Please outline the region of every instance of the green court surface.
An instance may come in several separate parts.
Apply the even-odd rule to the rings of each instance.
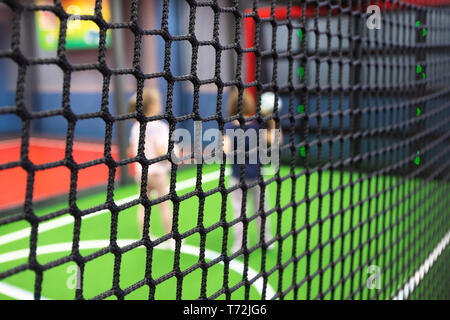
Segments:
[[[258,248],[248,256],[248,278],[252,281],[262,270],[262,261],[267,275],[267,287],[264,277],[259,277],[246,289],[242,282],[245,260],[243,255],[231,261],[227,280],[232,299],[260,299],[264,287],[267,299],[286,291],[285,299],[294,299],[293,283],[299,284],[297,299],[311,298],[316,298],[319,292],[326,292],[325,299],[346,297],[367,281],[367,265],[378,265],[388,271],[381,276],[382,285],[385,289],[385,298],[389,298],[417,269],[432,249],[431,243],[436,245],[448,229],[448,221],[435,221],[446,217],[438,212],[444,210],[445,200],[439,204],[438,199],[445,198],[446,186],[418,179],[406,180],[390,176],[369,176],[337,171],[310,174],[308,180],[302,167],[297,167],[294,174],[301,174],[295,181],[290,178],[279,184],[274,180],[267,187],[269,207],[273,208],[280,198],[280,209],[270,214],[271,232],[274,237],[278,231],[281,237],[262,260],[262,249]],[[126,252],[116,261],[114,254],[105,250],[86,264],[82,290],[84,299],[93,298],[111,289],[114,275],[114,263],[120,263],[120,289],[126,289],[138,283],[137,289],[126,295],[125,299],[148,299],[150,288],[146,285],[139,285],[146,275],[146,260],[151,259],[151,278],[157,280],[166,279],[154,287],[154,299],[176,299],[177,278],[173,277],[167,279],[163,276],[174,269],[174,251],[156,247],[149,258],[143,245]],[[37,259],[41,265],[70,255],[74,232],[73,218],[69,214],[39,224]],[[30,224],[25,221],[0,226],[0,274],[27,262],[30,240]],[[109,246],[111,229],[111,215],[108,210],[88,215],[82,220],[80,235],[80,252],[84,257]],[[201,268],[191,268],[199,262],[200,234],[196,233],[183,240],[179,261],[181,271],[191,271],[182,279],[182,299],[196,299],[200,296],[203,272]],[[42,297],[49,299],[74,299],[75,262],[69,261],[44,271],[42,283]],[[32,297],[36,277],[34,271],[26,270],[0,280],[0,299],[8,299]],[[140,239],[136,216],[138,206],[119,212],[117,227],[117,243],[121,248]],[[196,227],[198,223],[199,198],[194,195],[180,203],[178,226],[180,234]],[[206,296],[224,300],[225,294],[216,294],[224,285],[224,262],[219,262],[206,269]],[[203,224],[207,228],[220,221],[222,195],[218,192],[205,198]],[[218,258],[222,250],[223,232],[221,227],[207,233],[205,257],[206,262]],[[196,169],[185,169],[177,172],[177,195],[183,195],[195,190]],[[203,166],[203,192],[218,187],[218,166]],[[138,185],[116,188],[114,195],[114,201],[130,201],[138,196]],[[77,204],[83,210],[106,202],[106,192],[78,199]],[[158,237],[164,235],[158,208],[151,212],[150,233]],[[254,219],[249,226],[247,245],[251,248],[259,245],[259,235]],[[40,217],[66,207],[65,203],[35,211]],[[364,299],[373,297],[375,291],[367,289],[356,293],[355,298]],[[228,196],[226,210],[227,222],[234,218]],[[281,167],[280,177],[289,176],[290,168]],[[427,246],[417,257],[411,255],[426,242]],[[229,229],[228,248],[232,246],[232,235]],[[308,188],[309,201],[303,201]],[[247,212],[252,212],[250,200]],[[113,294],[106,299],[116,299]],[[294,200],[299,204],[292,207]],[[300,257],[295,264],[294,257]],[[308,285],[307,273],[311,280]]]

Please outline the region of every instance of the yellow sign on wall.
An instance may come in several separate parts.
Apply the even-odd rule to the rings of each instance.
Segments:
[[[67,25],[66,40],[66,48],[70,50],[98,48],[100,31],[96,23],[92,21],[80,20],[80,15],[94,15],[95,7],[95,0],[62,0],[61,2],[65,11],[71,15]],[[38,41],[40,48],[44,50],[57,50],[60,32],[60,19],[51,11],[42,11],[40,10],[36,12],[36,18]],[[105,20],[110,22],[110,9],[109,0],[102,0],[102,15]],[[37,5],[54,5],[54,0],[37,0]],[[110,45],[111,37],[110,32],[107,32],[106,45]]]

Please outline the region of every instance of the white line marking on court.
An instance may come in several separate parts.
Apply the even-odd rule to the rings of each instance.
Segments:
[[[74,223],[74,218],[71,216],[63,216],[47,222],[40,224],[38,230],[39,235],[44,232],[68,225]],[[0,237],[0,246],[17,240],[23,239],[29,236],[31,231],[31,227],[27,227],[27,228],[14,232],[1,236]],[[196,178],[192,178],[184,181],[178,182],[176,185],[176,190],[179,191],[195,186],[196,182]],[[218,179],[220,175],[220,171],[216,171],[203,175],[202,179],[202,183],[210,182]],[[82,217],[83,221],[97,216],[108,212],[110,210],[101,210]],[[139,196],[132,196],[116,201],[116,204],[120,206],[121,205],[131,201],[136,200]],[[230,174],[231,170],[227,169],[225,171],[225,175]]]
[[[239,274],[243,274],[245,265],[235,259],[229,262],[229,268],[238,273]],[[181,247],[181,252],[195,256],[199,256],[199,252],[200,248],[184,244]],[[261,296],[262,296],[264,282],[262,277],[260,277],[252,284]],[[220,253],[211,250],[205,249],[205,257],[210,260],[213,260],[219,257]],[[266,292],[266,296],[270,299],[276,295],[269,283],[267,283]],[[252,279],[256,277],[258,273],[255,270],[248,266],[248,279]],[[221,261],[220,264],[224,264]]]
[[[39,246],[36,251],[36,255],[41,255],[62,252],[70,252],[72,249],[72,242],[61,243],[41,246]],[[18,288],[14,292],[14,287],[10,293],[9,290],[8,284],[4,284],[3,291],[0,282],[0,292],[17,299],[26,300],[32,299],[34,298],[32,294],[22,289]],[[0,263],[5,263],[20,259],[27,258],[29,254],[29,249],[23,249],[0,255]],[[90,249],[96,249],[108,247],[110,242],[109,240],[88,240],[79,242],[79,250]],[[180,252],[197,257],[199,256],[200,248],[182,243]],[[243,273],[245,265],[236,259],[229,262],[229,268],[239,274]],[[220,257],[220,253],[205,248],[205,258],[209,260],[213,260]],[[264,282],[262,277],[260,277],[252,284],[261,296],[262,294]],[[117,244],[121,247],[123,247],[138,241],[137,239],[123,239],[121,240],[117,240]],[[276,294],[268,282],[267,284],[266,291],[266,296],[271,298]],[[256,277],[258,273],[250,267],[248,267],[248,278],[252,279]],[[164,250],[157,247],[154,249]],[[142,245],[137,248],[144,248]]]
[[[0,293],[1,293],[12,298],[20,300],[34,300],[34,294],[28,291],[22,289],[18,287],[2,282],[0,282]],[[50,300],[46,298],[41,296],[41,300]]]
[[[399,291],[397,295],[393,297],[393,300],[403,300],[408,298],[409,294],[411,294],[414,290],[419,284],[437,259],[442,253],[446,248],[450,241],[450,230],[441,240],[428,257],[425,261],[410,279],[404,284],[403,288]]]

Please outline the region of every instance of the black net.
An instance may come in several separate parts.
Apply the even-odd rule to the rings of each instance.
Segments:
[[[174,290],[173,298],[182,299],[190,288],[187,278],[199,273],[195,299],[226,298],[254,298],[254,286],[259,288],[258,299],[449,299],[450,182],[450,160],[450,10],[448,1],[328,1],[185,1],[188,29],[185,34],[174,35],[169,32],[169,18],[181,12],[171,12],[170,0],[161,1],[161,22],[155,30],[142,27],[141,0],[121,2],[130,14],[128,21],[111,23],[104,19],[102,1],[96,0],[94,15],[81,15],[79,19],[93,22],[100,29],[97,62],[79,65],[70,62],[66,50],[66,32],[70,16],[58,0],[50,5],[40,5],[31,1],[1,0],[12,13],[12,30],[9,48],[0,52],[0,58],[14,63],[18,67],[14,106],[0,108],[0,116],[15,115],[21,119],[20,158],[16,161],[0,163],[0,172],[19,167],[26,171],[26,193],[20,213],[0,218],[0,231],[22,220],[28,223],[26,261],[15,266],[3,265],[0,270],[0,280],[7,281],[25,272],[34,289],[34,298],[40,299],[45,291],[45,278],[52,270],[72,261],[79,269],[79,285],[75,292],[75,299],[116,297],[122,299],[143,288],[148,290],[147,298],[155,299],[159,290]],[[243,123],[254,118],[260,125],[272,119],[282,131],[283,139],[280,148],[281,166],[271,174],[261,175],[249,185],[242,172],[238,185],[230,186],[228,164],[220,164],[217,187],[208,189],[204,187],[205,164],[195,164],[196,180],[192,191],[181,195],[177,191],[177,177],[183,166],[171,160],[174,143],[170,141],[168,155],[150,159],[144,153],[145,129],[148,123],[160,119],[167,121],[171,134],[185,121],[214,122],[223,133],[227,124],[237,119]],[[118,172],[133,163],[140,163],[144,177],[150,165],[163,160],[171,161],[169,194],[156,200],[147,194],[147,179],[142,179],[139,196],[133,200],[118,202],[115,196]],[[26,102],[26,74],[32,66],[56,66],[63,71],[62,109],[35,113]],[[60,20],[57,52],[54,58],[33,58],[23,53],[23,16],[40,11],[52,12]],[[29,158],[29,144],[34,120],[62,116],[67,123],[64,160],[35,165]],[[38,215],[32,194],[40,172],[63,166],[71,172],[67,207]],[[75,113],[71,104],[71,77],[79,71],[96,70],[102,77],[101,111],[82,114]],[[105,122],[104,157],[94,161],[78,163],[72,155],[76,127],[82,120],[100,118]],[[45,263],[39,259],[40,233],[48,222],[66,216],[73,217],[72,251]],[[78,174],[81,170],[101,164],[108,167],[106,202],[86,208],[79,206]],[[102,211],[110,212],[110,223],[97,228],[110,228],[110,239],[102,248],[87,254],[79,247],[84,218]],[[120,114],[110,109],[109,97],[112,78],[120,74],[136,78],[137,112]],[[112,128],[132,118],[140,122],[141,134],[137,156],[114,159],[112,150],[115,140]],[[107,62],[107,33],[119,29],[133,33],[132,67],[113,69]],[[121,213],[138,205],[145,206],[144,231],[136,241],[123,245],[117,235]],[[273,204],[250,215],[245,196],[239,217],[231,219],[227,216],[230,193],[240,188],[245,193],[256,186],[260,188],[260,204],[266,196]],[[147,81],[153,79],[166,83],[165,110],[161,116],[147,117],[143,114],[142,93]],[[107,262],[113,270],[112,281],[104,291],[91,297],[85,292],[90,274],[85,270],[91,262],[111,255]],[[162,72],[146,73],[141,68],[143,38],[157,35],[165,44]],[[172,231],[156,239],[149,237],[153,221],[149,218],[154,207],[168,199],[173,207]],[[139,281],[125,285],[121,278],[124,273],[123,259],[139,248],[145,250],[145,273]],[[171,60],[171,51],[177,42],[189,42],[191,66],[185,75],[174,75],[170,66],[179,62]],[[192,89],[192,112],[179,116],[175,111],[175,88],[181,82],[189,82]],[[206,8],[213,11],[212,40],[199,41],[195,35],[196,26],[202,18],[198,12]],[[172,258],[163,273],[155,276],[153,270],[165,260],[155,257],[157,246],[169,239],[176,240]],[[206,47],[212,48],[215,62],[209,79],[201,79],[198,71],[202,65],[199,52]],[[283,100],[283,108],[265,117],[261,112],[261,94],[274,91],[277,102]],[[194,235],[198,236],[198,258],[187,268],[183,256],[184,240]],[[196,198],[194,225],[186,229],[179,224],[184,202]],[[205,117],[200,103],[204,86],[216,87],[216,105],[208,105],[213,115]],[[245,119],[242,115],[243,89],[256,95],[257,114]],[[252,226],[259,217],[263,227],[272,221],[272,236],[250,242]],[[231,87],[239,90],[238,114],[230,118],[224,109]],[[243,247],[231,254],[232,231],[238,224],[243,227]],[[211,212],[205,209],[209,198],[215,196],[220,217],[216,223],[204,224]],[[218,230],[222,244],[213,258],[208,251],[208,236]],[[230,79],[223,79],[223,59],[231,51],[234,55]],[[380,7],[380,29],[368,27],[377,23],[366,9],[372,3]],[[241,267],[239,281],[232,281],[230,273],[237,262]],[[231,15],[231,27],[226,28],[219,22],[222,14]],[[230,44],[223,44],[219,37],[226,32],[232,40]]]

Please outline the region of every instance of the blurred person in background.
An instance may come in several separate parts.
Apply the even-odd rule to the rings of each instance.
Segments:
[[[250,163],[250,154],[251,144],[246,134],[250,130],[254,130],[258,136],[260,129],[267,129],[267,133],[264,137],[268,145],[273,144],[275,137],[275,121],[272,119],[261,126],[256,119],[250,120],[246,120],[250,117],[256,115],[256,102],[250,92],[244,91],[242,95],[242,114],[245,120],[243,129],[244,135],[244,146],[245,150],[239,150],[240,145],[238,144],[236,130],[241,129],[240,122],[236,120],[226,124],[225,128],[224,143],[224,152],[227,154],[233,153],[231,186],[239,185],[242,164],[238,163],[238,153],[246,152],[244,168],[244,182],[248,185],[256,183],[260,174],[262,168],[259,157],[259,145],[257,146],[256,155],[256,163]],[[243,199],[243,192],[240,187],[231,193],[231,199],[234,218],[240,218]],[[238,91],[235,87],[230,94],[228,104],[228,112],[229,116],[234,116],[238,114],[239,95]],[[234,243],[231,252],[234,253],[242,248],[243,240],[243,225],[240,221],[234,228]],[[253,199],[253,206],[255,214],[259,212],[261,190],[259,185],[257,184],[247,190],[247,195],[251,195]],[[269,220],[267,218],[264,231],[264,241],[270,240],[270,229]],[[264,206],[263,211],[267,211],[268,188],[266,188],[263,202]],[[256,220],[261,233],[261,219],[259,216]],[[234,133],[232,136],[228,133]]]
[[[145,132],[145,157],[148,159],[154,159],[168,154],[169,132],[169,128],[167,123],[161,120],[154,120],[147,122]],[[152,164],[148,167],[147,182],[147,194],[150,199],[152,193],[156,193],[158,197],[163,197],[169,193],[169,174],[171,166],[169,160],[164,160]],[[160,92],[156,89],[152,88],[144,88],[142,94],[142,110],[146,117],[151,117],[159,115],[162,111],[161,98]],[[129,145],[129,152],[133,157],[138,155],[139,138],[141,133],[140,122],[134,120],[130,134]],[[172,214],[169,201],[165,201],[159,204],[164,230],[167,235],[171,232],[172,224]],[[145,207],[140,204],[137,217],[140,230],[143,230],[145,214]],[[129,102],[129,112],[132,113],[136,112],[137,94],[134,94]],[[142,169],[140,165],[136,165],[135,180],[140,184],[142,177]],[[162,244],[171,250],[175,247],[175,243],[174,239],[170,239]]]

